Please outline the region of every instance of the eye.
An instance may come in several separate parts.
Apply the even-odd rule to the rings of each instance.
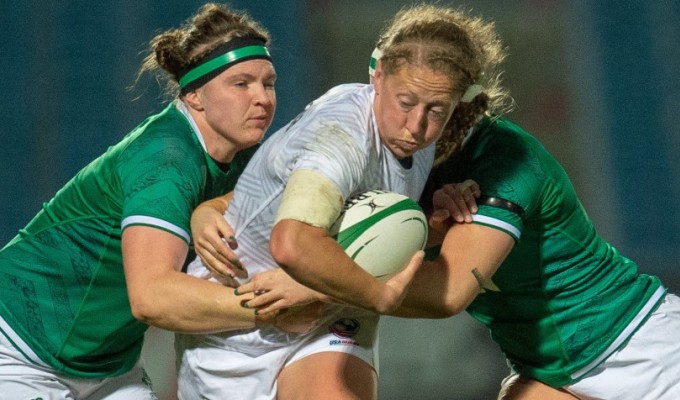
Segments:
[[[416,104],[414,102],[401,99],[398,102],[399,106],[403,109],[405,110],[409,110],[413,108]]]
[[[431,115],[433,119],[440,120],[444,119],[446,116],[446,111],[444,108],[436,107],[429,110],[429,114]]]

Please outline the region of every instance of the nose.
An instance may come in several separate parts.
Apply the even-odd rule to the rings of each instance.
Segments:
[[[411,109],[407,116],[406,129],[412,134],[414,138],[421,138],[426,130],[427,124],[427,118],[426,110],[421,107],[418,107]]]
[[[262,84],[255,84],[254,87],[253,98],[253,102],[257,105],[267,106],[272,104],[273,100],[274,92],[266,87]]]

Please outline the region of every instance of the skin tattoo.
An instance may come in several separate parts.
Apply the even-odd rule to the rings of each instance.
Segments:
[[[477,268],[473,268],[471,271],[473,275],[477,281],[480,289],[480,293],[484,293],[488,290],[491,291],[500,292],[500,289],[495,285],[491,279],[485,280],[484,278]]]

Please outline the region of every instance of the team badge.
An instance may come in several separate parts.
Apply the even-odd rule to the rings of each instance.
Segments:
[[[358,334],[360,328],[360,324],[358,320],[350,318],[342,318],[329,325],[329,332],[340,338],[346,339],[347,338],[351,338]]]

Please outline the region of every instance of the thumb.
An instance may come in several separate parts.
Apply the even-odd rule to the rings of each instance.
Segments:
[[[399,280],[403,283],[405,287],[409,286],[415,275],[418,270],[422,264],[424,259],[425,253],[423,250],[419,250],[412,256],[408,263],[403,270],[398,273]]]

